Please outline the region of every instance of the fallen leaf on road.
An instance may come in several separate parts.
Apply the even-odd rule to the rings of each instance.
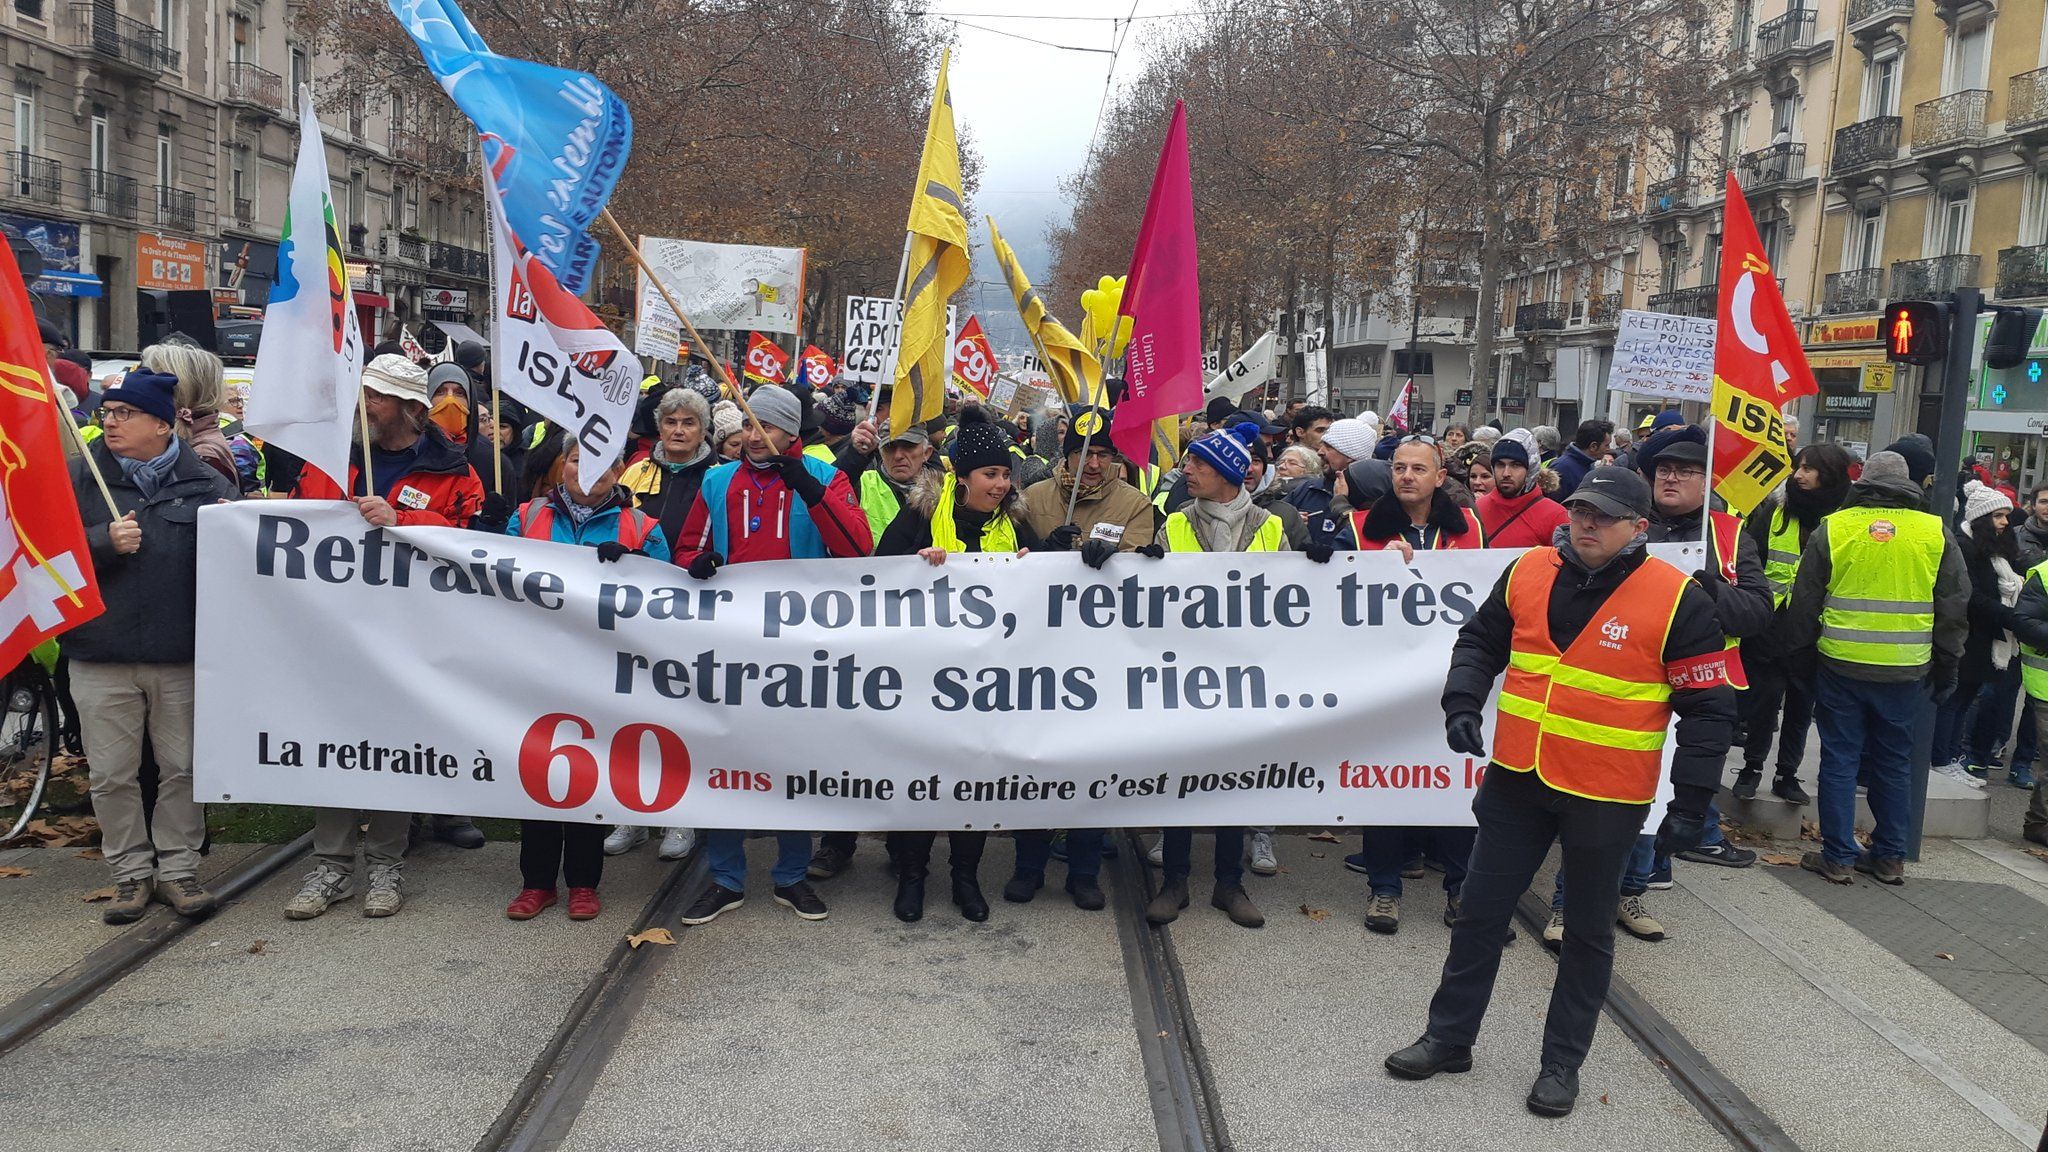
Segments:
[[[99,902],[112,899],[117,893],[117,888],[109,886],[87,892],[80,899],[84,902]]]
[[[1797,853],[1765,852],[1759,854],[1759,860],[1767,865],[1782,866],[1798,866],[1801,858]]]
[[[101,860],[105,858],[103,852],[97,848],[86,848],[74,854],[75,858],[87,860]]]
[[[2029,848],[2025,850],[2029,855],[2048,861],[2048,850],[2036,848]]]
[[[1340,843],[1339,837],[1333,833],[1326,830],[1311,834],[1308,838],[1309,840],[1330,843]]]
[[[8,878],[32,876],[33,872],[29,869],[12,866],[0,866],[0,877]]]
[[[1817,841],[1821,840],[1821,834],[1817,821],[1809,819],[1803,819],[1800,824],[1799,839]]]
[[[1304,903],[1300,907],[1300,911],[1312,921],[1320,922],[1326,919],[1330,913],[1325,909],[1314,908]]]
[[[265,953],[267,945],[267,940],[259,939],[254,941],[247,947],[246,951],[251,954],[260,955]]]
[[[639,933],[628,935],[627,940],[630,947],[636,950],[644,943],[650,943],[673,946],[677,942],[670,930],[662,927],[654,927]]]
[[[1599,1099],[1601,1104],[1610,1104],[1609,1096],[1606,1094],[1602,1094]]]
[[[1952,953],[1944,952],[1937,952],[1936,958],[1952,962],[1955,958]]]
[[[1310,857],[1318,859],[1322,859],[1327,857],[1327,853],[1322,852],[1310,851]]]

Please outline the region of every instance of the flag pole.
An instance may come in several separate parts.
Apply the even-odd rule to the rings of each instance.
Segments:
[[[372,442],[367,412],[367,404],[359,387],[356,407],[362,444],[361,471],[365,489],[365,496],[375,496],[375,489],[371,461]],[[340,481],[346,485],[345,475]]]
[[[1081,469],[1085,467],[1092,442],[1092,433],[1100,422],[1093,414],[1098,410],[1095,403],[1098,397],[1104,401],[1108,400],[1106,351],[1112,346],[1116,330],[1120,325],[1122,316],[1120,312],[1112,324],[1109,338],[1097,337],[1095,350],[1099,374],[1095,394],[1084,397],[1086,405],[1083,416],[1089,419],[1089,427],[1085,429],[1081,449],[1080,466],[1073,471],[1066,511],[1063,524],[1072,524],[1077,506]]]
[[[75,443],[79,445],[80,453],[107,505],[111,518],[117,520],[123,515],[116,505],[103,473],[89,450],[90,446],[83,438],[81,429],[69,405],[53,390],[57,387],[45,372],[45,381],[53,389],[50,398],[58,410]]]
[[[896,372],[900,362],[901,345],[907,320],[907,300],[903,299],[906,287],[908,262],[915,234],[907,229],[899,266],[899,273],[891,298],[899,304],[897,324],[897,339],[890,348],[884,373],[878,387],[886,390],[884,398],[888,405],[882,425],[884,440],[898,431],[889,427],[888,411],[893,410],[894,387]]]
[[[635,244],[608,208],[602,210],[602,217],[625,248],[632,261],[648,278],[688,332],[694,346],[708,348],[686,314],[654,271],[643,258]],[[712,356],[713,364],[732,392],[735,400],[764,442],[769,440],[766,430],[747,402],[744,392],[733,378],[723,359]]]

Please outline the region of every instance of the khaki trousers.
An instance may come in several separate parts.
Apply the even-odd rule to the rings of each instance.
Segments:
[[[74,662],[70,664],[70,682],[90,771],[90,791],[103,838],[102,850],[117,881],[195,877],[205,834],[204,808],[193,800],[192,761],[194,711],[193,665]],[[148,739],[160,772],[156,803],[150,820],[145,821],[139,772],[144,737]]]

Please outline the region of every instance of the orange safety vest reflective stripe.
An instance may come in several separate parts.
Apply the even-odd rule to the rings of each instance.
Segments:
[[[1726,512],[1712,511],[1709,518],[1712,530],[1713,561],[1719,564],[1723,578],[1731,585],[1735,584],[1742,522],[1739,518]],[[1730,686],[1738,690],[1745,690],[1749,687],[1740,654],[1741,639],[1731,636],[1726,638],[1725,650],[1727,655],[1726,671]]]
[[[1648,558],[1622,582],[1567,650],[1560,652],[1549,634],[1549,601],[1562,561],[1554,546],[1528,550],[1512,568],[1505,598],[1514,622],[1510,659],[1496,714],[1493,763],[1513,771],[1534,772],[1550,787],[1585,798],[1632,804],[1651,804],[1657,792],[1670,714],[1670,689],[1663,652],[1688,576],[1661,559]]]
[[[547,498],[536,498],[520,508],[521,536],[528,539],[551,540],[555,510]],[[638,550],[651,533],[656,521],[636,509],[621,508],[617,535],[618,543],[630,550]]]

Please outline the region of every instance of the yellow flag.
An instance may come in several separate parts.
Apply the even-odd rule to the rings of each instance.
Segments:
[[[992,248],[1008,283],[1028,333],[1053,382],[1067,403],[1079,403],[1099,387],[1100,367],[1088,345],[1076,337],[1051,315],[1019,265],[1014,252],[1000,236],[995,221],[991,216],[988,220]]]
[[[888,426],[898,431],[942,416],[950,356],[947,340],[947,302],[969,277],[968,237],[959,158],[947,78],[949,54],[943,54],[930,112],[928,129],[908,220],[910,238],[904,310],[895,375],[891,383]]]

